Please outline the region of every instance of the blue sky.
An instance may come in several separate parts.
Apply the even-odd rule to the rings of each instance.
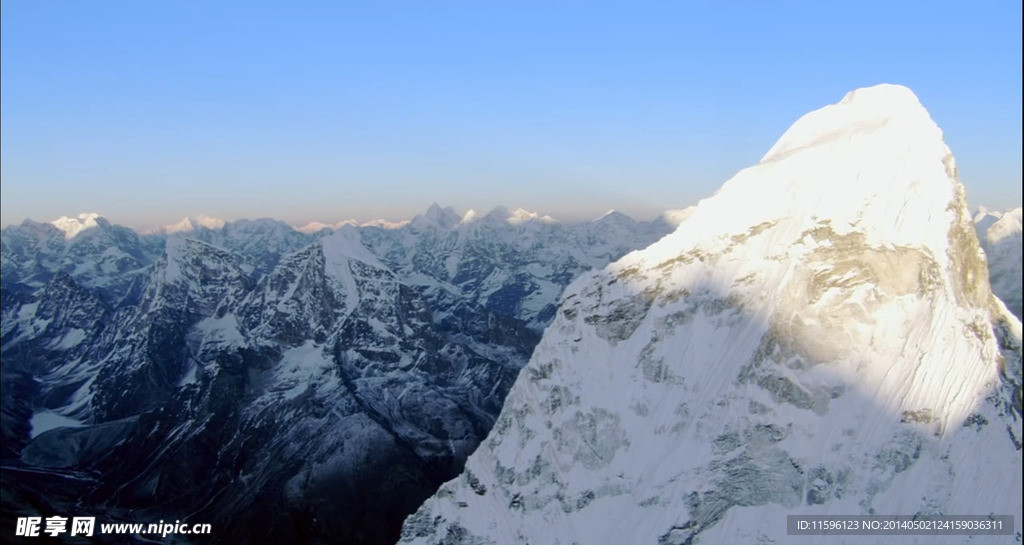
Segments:
[[[735,172],[756,162],[799,115],[841,99],[848,90],[885,81],[912,88],[944,131],[972,203],[1003,209],[1021,204],[1022,110],[1021,2],[741,2],[603,3],[466,1],[453,3],[355,2],[87,2],[3,0],[0,39],[2,224],[96,211],[119,223],[147,227],[202,213],[226,219],[271,216],[291,222],[406,218],[434,203],[484,211],[496,205],[527,208],[567,219],[594,217],[612,207],[642,218],[707,197]]]

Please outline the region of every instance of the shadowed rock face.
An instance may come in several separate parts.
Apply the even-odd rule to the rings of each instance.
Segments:
[[[363,229],[304,235],[272,221],[245,222],[153,239],[125,235],[98,237],[110,225],[101,219],[69,240],[47,224],[31,224],[3,231],[3,404],[4,464],[32,470],[4,470],[5,513],[70,512],[71,504],[89,506],[99,518],[140,520],[181,519],[214,524],[213,543],[392,543],[398,539],[401,521],[442,483],[460,473],[465,458],[489,432],[512,382],[532,351],[563,287],[579,272],[630,250],[628,240],[650,241],[667,228],[622,222],[582,244],[573,226],[509,224],[502,217],[471,226],[454,221],[420,221],[402,230]],[[82,426],[33,432],[29,419],[45,408],[80,421]],[[95,265],[100,256],[119,253],[137,257],[132,267]],[[54,480],[73,482],[55,494]]]
[[[951,154],[927,113],[905,87],[881,86],[852,92],[842,102],[802,117],[758,165],[740,172],[712,197],[702,201],[675,233],[575,282],[511,391],[494,428],[468,460],[463,474],[447,483],[404,523],[402,544],[703,543],[787,543],[783,521],[787,514],[892,514],[1021,513],[1021,325],[990,292],[986,265],[970,220]],[[829,543],[835,536],[805,536],[807,543]]]

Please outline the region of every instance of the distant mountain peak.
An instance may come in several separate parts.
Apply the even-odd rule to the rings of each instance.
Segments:
[[[461,220],[461,217],[456,213],[452,207],[441,207],[434,202],[423,215],[427,218],[440,224],[448,224],[455,220]]]
[[[343,220],[341,221],[330,224],[317,221],[313,221],[301,226],[293,227],[298,231],[307,234],[312,234],[326,229],[327,230],[332,231],[339,228],[344,225],[357,223],[353,220]]]
[[[498,205],[491,209],[484,217],[498,220],[503,221],[509,217],[510,213],[509,209],[503,205]]]
[[[380,218],[371,220],[358,224],[362,227],[376,227],[389,230],[398,229],[410,223],[409,220],[392,221]]]
[[[534,212],[528,211],[520,207],[512,211],[507,221],[511,224],[516,225],[531,221],[536,221],[542,223],[550,224],[557,223],[557,220],[548,215],[544,215]]]
[[[168,234],[193,231],[200,227],[211,229],[219,229],[223,227],[226,222],[220,219],[211,217],[203,214],[193,217],[186,217],[177,223],[164,226],[161,230],[163,233]]]
[[[974,219],[975,226],[979,233],[979,235],[983,234],[990,227],[998,221],[1002,217],[1003,213],[998,211],[990,211],[984,206],[979,206],[975,212]]]
[[[558,220],[549,216],[530,211],[520,207],[510,211],[507,207],[500,205],[495,207],[483,217],[493,221],[507,223],[511,225],[520,225],[530,222],[536,222],[548,224],[558,223]]]
[[[996,243],[1008,237],[1015,235],[1019,238],[1022,231],[1022,207],[1017,207],[999,215],[997,221],[987,230],[986,237],[989,242]]]
[[[611,209],[592,221],[594,222],[607,222],[611,221],[616,222],[635,222],[634,219],[627,215],[614,209]]]
[[[443,229],[450,229],[460,222],[463,218],[450,207],[442,207],[434,202],[424,213],[414,217],[410,222],[413,226],[421,229],[432,226],[439,227]]]
[[[49,222],[54,226],[63,232],[65,239],[72,239],[81,232],[87,229],[98,227],[100,222],[105,221],[99,213],[80,213],[76,218],[62,217]]]

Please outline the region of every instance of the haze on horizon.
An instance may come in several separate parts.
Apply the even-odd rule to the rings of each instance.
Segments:
[[[754,164],[796,119],[861,87],[887,82],[910,86],[946,134],[971,203],[1001,210],[1021,205],[1022,153],[1021,3],[985,2],[734,3],[727,7],[664,4],[560,5],[497,2],[357,6],[315,1],[292,4],[183,2],[164,5],[124,2],[80,3],[4,1],[0,37],[2,224],[97,212],[114,222],[143,229],[202,214],[224,219],[271,217],[292,223],[409,219],[435,202],[462,211],[520,207],[565,220],[592,219],[613,208],[643,220],[708,196],[737,171]]]

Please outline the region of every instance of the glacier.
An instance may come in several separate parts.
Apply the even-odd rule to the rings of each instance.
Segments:
[[[565,290],[557,314],[513,386],[494,427],[466,463],[465,469],[405,521],[401,544],[606,544],[787,543],[786,515],[1013,515],[1015,540],[1021,540],[1021,323],[991,291],[988,268],[951,154],[938,127],[910,89],[892,84],[852,91],[839,102],[801,117],[756,165],[741,171],[696,207],[672,234],[599,270],[582,275]],[[799,543],[1003,543],[1008,536],[802,536]]]

